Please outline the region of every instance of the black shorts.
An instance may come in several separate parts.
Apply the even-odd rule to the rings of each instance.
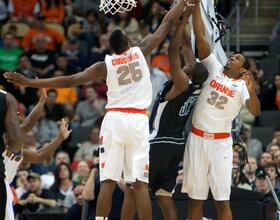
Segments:
[[[7,195],[5,181],[3,177],[0,177],[0,220],[5,220],[6,206],[7,199]]]
[[[169,192],[172,192],[176,185],[176,178],[178,175],[178,170],[179,164],[182,160],[184,155],[185,144],[181,144],[159,143],[150,143],[150,158],[149,183],[152,193],[155,193],[158,189],[163,189]]]

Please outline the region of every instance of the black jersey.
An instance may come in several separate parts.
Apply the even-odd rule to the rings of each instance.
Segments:
[[[164,84],[163,88],[159,91],[153,107],[150,119],[150,128],[151,138],[150,143],[164,143],[185,144],[185,136],[184,134],[186,123],[200,93],[201,89],[200,85],[193,84],[189,84],[188,88],[179,95],[169,101],[165,101],[165,97],[167,93],[171,89],[173,85],[173,81],[169,81]]]
[[[4,160],[2,155],[5,149],[4,139],[3,137],[5,130],[5,124],[6,106],[6,92],[2,90],[0,90],[0,178],[5,176],[5,168],[3,160]]]

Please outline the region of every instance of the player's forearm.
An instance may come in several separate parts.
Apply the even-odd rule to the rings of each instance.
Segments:
[[[52,155],[55,151],[61,144],[64,140],[59,134],[58,136],[54,138],[51,142],[47,144],[42,148],[37,151],[38,156],[42,159],[44,159]]]
[[[261,113],[261,107],[259,99],[257,96],[256,92],[249,92],[250,98],[251,99],[248,99],[247,103],[247,107],[251,114],[253,114],[255,116],[259,116]]]
[[[95,172],[94,168],[91,172],[89,177],[86,183],[82,193],[82,196],[84,200],[89,201],[94,199],[94,195],[95,179]]]
[[[23,133],[27,133],[32,130],[32,129],[38,121],[40,118],[42,111],[43,113],[45,102],[46,100],[42,98],[41,97],[39,101],[32,111],[24,120],[20,125],[21,130]]]
[[[185,4],[184,5],[184,0],[180,0],[165,16],[162,22],[163,23],[168,23],[169,30],[168,31],[173,27],[174,27],[175,24],[181,16],[184,10]]]
[[[56,206],[56,201],[52,199],[51,199],[37,198],[39,199],[39,203],[43,205],[52,207]]]
[[[192,49],[191,41],[188,35],[184,34],[183,38],[185,38],[182,41],[182,46],[183,56],[185,64],[188,64],[193,65],[195,62],[195,57],[194,53]]]
[[[50,78],[44,79],[37,79],[29,80],[28,87],[39,88],[64,88],[76,86],[80,85],[80,83],[76,81],[75,80],[75,76],[76,74],[69,76],[62,76]]]

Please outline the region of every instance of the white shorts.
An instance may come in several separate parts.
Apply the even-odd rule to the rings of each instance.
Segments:
[[[16,218],[14,218],[13,201],[14,197],[8,182],[7,179],[5,179],[7,195],[6,209],[5,216],[5,220],[13,220]]]
[[[148,183],[149,173],[149,127],[147,115],[143,114],[116,112],[108,112],[105,116],[102,123],[100,134],[100,181],[109,180],[120,181],[122,174],[125,181],[128,182],[135,182],[137,180]]]
[[[230,196],[231,184],[232,162],[233,153],[232,150],[232,138],[220,139],[212,140],[203,138],[196,135],[190,132],[187,142],[184,156],[183,181],[182,192],[188,193],[189,197],[193,199],[200,200],[206,200],[208,196],[209,186],[213,195],[213,196],[216,201],[228,201]]]

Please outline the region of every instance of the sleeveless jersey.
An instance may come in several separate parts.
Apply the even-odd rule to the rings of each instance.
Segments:
[[[192,110],[201,91],[201,86],[193,84],[189,84],[188,88],[183,92],[172,100],[166,101],[165,100],[166,93],[171,89],[173,85],[173,81],[167,81],[159,92],[155,101],[150,119],[150,131],[151,135],[150,139],[150,143],[162,143],[185,144],[185,137],[184,133],[186,124]]]
[[[5,175],[5,168],[3,160],[4,160],[2,155],[5,150],[4,138],[3,137],[5,130],[5,125],[6,107],[7,109],[6,102],[6,97],[7,93],[5,91],[1,90],[0,91],[0,178],[3,178]]]
[[[140,48],[138,47],[133,47],[123,53],[118,55],[106,55],[105,60],[106,65],[107,69],[107,77],[106,81],[108,88],[107,94],[108,100],[106,107],[106,109],[111,108],[131,108],[144,109],[148,108],[151,102],[152,98],[152,85],[151,85],[149,68],[145,58]]]

